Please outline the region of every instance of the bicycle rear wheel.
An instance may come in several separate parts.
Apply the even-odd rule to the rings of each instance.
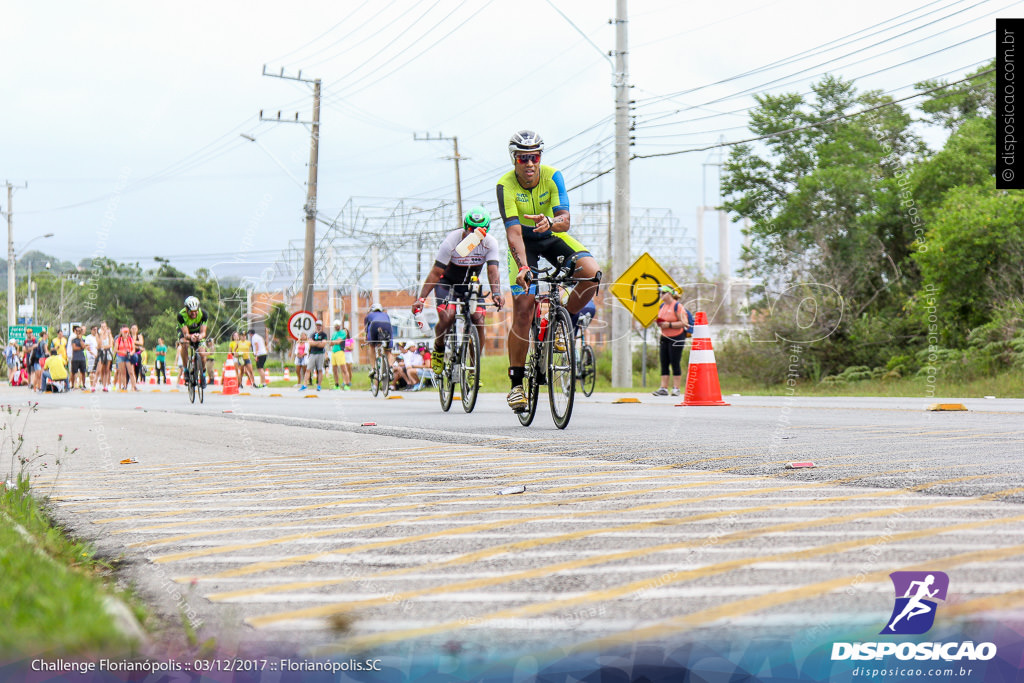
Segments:
[[[458,347],[456,334],[453,327],[445,334],[444,364],[438,382],[438,394],[442,409],[445,413],[450,409],[454,393],[454,366],[457,360]]]
[[[461,400],[465,412],[470,413],[474,409],[477,398],[479,386],[481,365],[481,350],[478,332],[474,326],[470,325],[468,334],[462,344],[460,357],[461,369],[460,376]]]
[[[535,321],[531,324],[530,337],[530,342],[525,363],[525,372],[523,387],[527,400],[527,410],[516,414],[522,426],[530,426],[535,416],[538,402],[539,386],[539,375],[541,371],[541,359],[540,347],[537,341],[537,335],[538,329]]]
[[[583,344],[580,356],[578,362],[580,375],[579,379],[580,383],[580,388],[586,397],[591,396],[594,390],[596,382],[596,358],[592,347],[588,344]]]
[[[380,387],[380,380],[381,376],[378,369],[380,356],[375,355],[373,363],[371,367],[370,380],[370,389],[372,396],[377,397]]]
[[[573,407],[576,379],[576,369],[571,319],[565,309],[559,308],[550,322],[548,332],[549,336],[544,342],[549,345],[547,376],[551,414],[556,427],[563,430],[568,424]]]

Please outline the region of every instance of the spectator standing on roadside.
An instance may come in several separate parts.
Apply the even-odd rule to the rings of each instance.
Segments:
[[[86,344],[82,334],[82,328],[76,325],[73,329],[73,334],[71,341],[72,354],[70,367],[71,381],[71,390],[75,388],[76,384],[80,383],[82,392],[86,390],[86,377],[87,363]]]
[[[302,331],[299,338],[295,343],[293,350],[295,361],[297,380],[300,391],[306,389],[304,380],[309,346],[308,334]]]
[[[48,339],[48,332],[44,329],[40,333],[30,354],[30,359],[29,364],[31,375],[31,385],[33,390],[40,391],[43,366],[49,356]]]
[[[267,386],[269,383],[269,378],[265,366],[267,358],[268,352],[267,344],[263,337],[251,328],[248,333],[252,347],[253,354],[256,360],[256,367],[260,377],[260,384],[257,385],[258,388]]]
[[[245,334],[239,334],[236,349],[237,354],[236,359],[240,369],[238,376],[239,387],[244,387],[244,378],[248,377],[251,386],[257,386],[252,368],[251,351],[251,343]]]
[[[167,348],[162,337],[158,337],[155,349],[155,354],[154,373],[157,384],[168,384],[166,372],[166,360]]]
[[[666,284],[660,287],[661,297],[661,306],[658,313],[657,322],[661,333],[659,350],[661,370],[661,387],[652,393],[656,396],[669,396],[668,386],[670,369],[673,374],[673,383],[672,396],[680,396],[681,374],[681,358],[687,336],[693,329],[693,315],[678,302],[682,294]]]
[[[52,347],[61,357],[66,367],[68,364],[67,348],[68,340],[62,329],[59,329],[56,335],[52,341]]]
[[[331,362],[334,381],[334,389],[341,389],[343,385],[345,390],[349,390],[351,386],[351,370],[345,359],[345,342],[348,337],[348,332],[342,329],[342,324],[340,320],[333,320],[333,330],[331,336]],[[341,376],[341,381],[339,381],[339,372]]]
[[[145,382],[145,340],[137,325],[133,324],[130,329],[134,344],[134,349],[131,358],[135,375],[139,381]]]
[[[320,391],[324,369],[326,350],[328,343],[328,335],[324,332],[322,321],[318,319],[315,323],[315,330],[310,339],[310,347],[307,362],[308,381],[312,384],[315,376],[316,391]]]
[[[96,387],[97,363],[98,348],[97,335],[98,329],[95,325],[90,328],[89,334],[84,337],[86,348],[87,368],[90,390],[94,392]]]
[[[216,377],[216,363],[215,359],[216,343],[212,336],[205,339],[206,348],[205,365],[205,372],[201,381],[205,389],[206,382],[215,381]]]
[[[98,352],[97,360],[98,368],[98,378],[104,392],[109,392],[111,384],[111,364],[113,360],[113,335],[106,321],[101,321],[97,336]]]
[[[135,342],[129,327],[123,326],[115,342],[115,347],[117,362],[116,386],[123,391],[127,391],[129,382],[133,391],[137,391],[134,363],[132,359],[135,347]]]

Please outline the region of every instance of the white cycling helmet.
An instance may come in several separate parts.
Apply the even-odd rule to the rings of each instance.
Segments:
[[[510,137],[508,148],[511,157],[514,163],[516,154],[527,152],[542,152],[544,147],[542,138],[536,132],[529,130],[521,130]]]
[[[185,308],[191,311],[195,311],[199,309],[200,305],[199,299],[194,296],[188,296],[184,302]]]
[[[376,303],[372,305],[371,304],[370,311],[373,312],[378,311],[382,311],[383,309],[381,305]]]

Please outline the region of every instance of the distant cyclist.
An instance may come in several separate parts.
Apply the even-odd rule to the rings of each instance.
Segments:
[[[188,296],[184,302],[184,308],[177,313],[177,320],[179,328],[179,339],[178,352],[182,367],[187,368],[187,348],[188,344],[194,345],[201,361],[200,368],[205,366],[206,355],[202,342],[207,333],[207,313],[201,309],[199,299],[194,296]],[[205,386],[205,374],[201,373],[203,386]]]
[[[393,364],[392,350],[392,326],[390,318],[380,304],[373,304],[364,319],[364,329],[365,343],[375,346],[380,343],[386,351],[388,365]]]
[[[504,301],[500,293],[500,278],[498,266],[500,252],[497,241],[487,233],[491,220],[490,212],[478,205],[465,214],[462,228],[451,231],[442,242],[435,258],[435,262],[422,287],[419,298],[412,306],[413,315],[419,315],[430,292],[434,292],[438,315],[433,350],[431,357],[431,368],[437,376],[443,371],[445,335],[454,321],[458,301],[467,297],[472,276],[478,276],[486,263],[488,283],[491,297],[498,309],[502,308]],[[485,348],[484,308],[478,305],[475,311],[469,312],[479,334],[480,348]],[[475,231],[482,236],[482,240],[465,256],[458,255],[456,246]]]
[[[527,399],[522,385],[525,372],[525,361],[529,346],[529,332],[535,304],[531,269],[536,269],[541,255],[553,265],[560,255],[566,259],[577,256],[575,277],[590,278],[600,275],[597,262],[583,244],[567,234],[570,228],[569,200],[561,172],[554,168],[540,163],[543,146],[543,139],[534,131],[522,130],[510,137],[508,149],[514,164],[513,169],[500,178],[497,184],[497,200],[506,231],[510,281],[514,276],[513,294],[513,321],[508,340],[509,358],[509,375],[512,388],[507,397],[508,404],[516,413],[527,410]],[[598,283],[581,282],[573,290],[566,305],[575,326],[580,311],[597,291]]]

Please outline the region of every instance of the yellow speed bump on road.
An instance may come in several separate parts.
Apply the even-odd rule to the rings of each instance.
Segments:
[[[617,399],[612,402],[614,404],[637,404],[641,403],[640,400],[634,397],[624,397]]]
[[[962,403],[936,403],[928,406],[927,411],[967,411],[967,409]]]

